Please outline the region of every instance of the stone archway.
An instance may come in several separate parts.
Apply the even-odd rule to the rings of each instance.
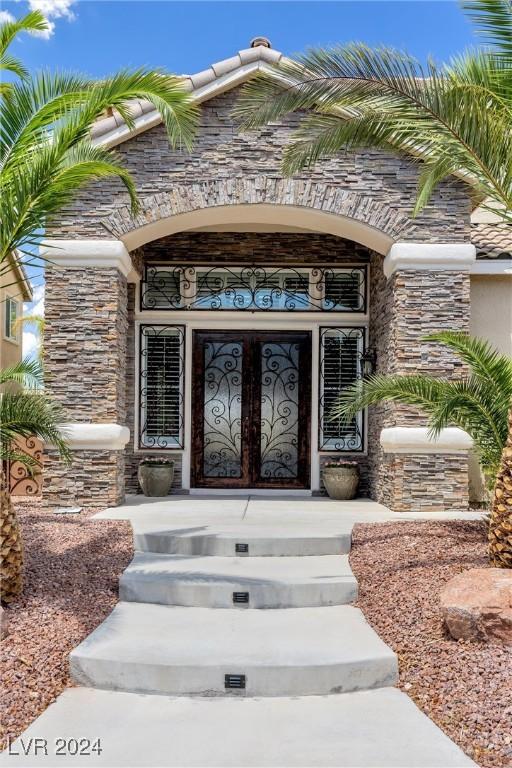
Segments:
[[[128,205],[124,205],[102,221],[103,226],[114,236],[122,240],[129,251],[148,242],[176,232],[200,227],[206,224],[247,223],[289,223],[307,230],[325,232],[356,241],[384,255],[398,238],[402,238],[410,225],[410,220],[381,201],[326,183],[261,176],[248,178],[209,180],[199,183],[175,185],[170,191],[141,197],[139,213],[133,217]],[[208,220],[203,216],[207,210]]]

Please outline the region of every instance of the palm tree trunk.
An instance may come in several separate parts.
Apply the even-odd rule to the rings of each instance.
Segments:
[[[18,522],[7,484],[7,478],[0,467],[0,597],[2,602],[8,603],[21,593],[23,582],[23,552],[20,528]]]
[[[508,439],[502,453],[500,469],[497,478],[491,515],[489,531],[489,547],[491,563],[496,567],[512,568],[512,406],[508,415]]]

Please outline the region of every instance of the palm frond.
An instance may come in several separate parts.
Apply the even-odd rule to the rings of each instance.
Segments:
[[[70,463],[71,455],[62,426],[63,416],[61,408],[44,394],[33,392],[12,392],[2,392],[0,396],[0,443],[5,446],[9,445],[15,441],[17,437],[28,437],[35,436],[54,447],[59,453],[64,461]]]
[[[486,42],[493,46],[508,62],[512,62],[512,5],[510,0],[462,0],[461,6],[466,11],[477,27],[477,32],[484,36]]]
[[[444,428],[454,425],[466,431],[472,438],[489,486],[492,487],[508,432],[508,412],[512,403],[512,360],[496,351],[486,340],[469,337],[466,333],[445,331],[430,335],[425,339],[430,342],[439,342],[453,351],[457,357],[469,367],[469,373],[458,380],[439,379],[426,376],[395,376],[377,375],[355,382],[341,391],[329,417],[347,422],[363,409],[387,400],[419,408],[427,417],[431,438],[436,438]]]
[[[39,388],[43,386],[43,371],[39,361],[28,358],[0,370],[0,385],[11,383],[19,385],[28,388]]]
[[[469,366],[474,374],[490,384],[494,384],[497,390],[508,392],[512,398],[512,359],[501,353],[486,339],[471,336],[465,332],[453,331],[442,331],[426,336],[425,341],[439,342],[454,352],[458,358]]]
[[[448,175],[459,174],[476,186],[481,200],[488,197],[500,202],[504,213],[512,208],[511,93],[510,71],[496,66],[492,57],[477,53],[460,58],[450,67],[439,67],[432,61],[424,68],[406,53],[383,47],[372,49],[362,44],[354,43],[343,46],[308,51],[294,62],[279,63],[272,72],[256,78],[244,87],[234,113],[244,129],[252,129],[281,119],[290,112],[299,112],[300,124],[285,152],[283,170],[288,175],[343,150],[365,145],[389,148],[426,161],[428,167],[420,174],[416,214],[426,205],[435,186]],[[304,110],[312,110],[305,118],[300,112]]]
[[[117,109],[126,119],[129,126],[133,125],[132,107],[134,99],[146,99],[153,102],[162,115],[172,146],[191,147],[199,112],[179,78],[157,71],[139,69],[132,72],[122,71],[105,80],[94,82],[77,75],[43,73],[33,80],[15,84],[5,104],[0,125],[0,188],[2,228],[0,239],[0,264],[15,247],[22,251],[32,242],[35,232],[44,229],[62,208],[70,204],[83,186],[107,177],[117,177],[127,189],[133,212],[137,211],[137,197],[133,179],[116,152],[94,145],[89,138],[93,123],[109,108]]]
[[[3,70],[23,79],[27,78],[29,73],[27,69],[21,61],[8,52],[8,48],[18,34],[24,31],[30,32],[39,31],[45,31],[48,27],[48,21],[39,10],[34,10],[17,20],[11,21],[7,21],[0,25],[0,72]],[[12,83],[4,82],[2,77],[2,82],[0,82],[0,95],[7,96],[10,92],[12,87]]]

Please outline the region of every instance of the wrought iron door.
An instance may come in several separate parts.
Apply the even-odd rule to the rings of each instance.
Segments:
[[[255,488],[309,488],[311,338],[309,332],[218,332],[196,331],[194,335],[193,378],[193,440],[192,483],[194,487]]]

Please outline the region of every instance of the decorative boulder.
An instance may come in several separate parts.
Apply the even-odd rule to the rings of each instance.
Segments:
[[[450,634],[456,639],[484,640],[497,639],[512,644],[512,570],[495,568],[471,569],[456,576],[447,583],[441,593],[441,605],[443,617]]]

